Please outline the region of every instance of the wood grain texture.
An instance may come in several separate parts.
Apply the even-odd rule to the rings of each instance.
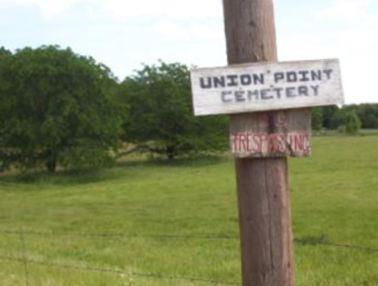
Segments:
[[[293,257],[291,223],[290,206],[290,195],[288,191],[287,170],[287,162],[286,158],[279,159],[275,158],[268,159],[237,159],[236,164],[240,226],[241,231],[242,251],[242,262],[243,286],[290,286],[294,285],[294,261]]]
[[[277,61],[277,54],[274,18],[273,0],[223,0],[224,9],[225,29],[226,34],[227,52],[228,63],[232,65],[252,62]]]
[[[237,180],[242,258],[242,272],[243,286],[294,286],[294,267],[291,224],[290,203],[288,188],[288,179],[287,158],[256,159],[252,158],[240,159],[235,160]],[[252,62],[265,61],[277,62],[277,55],[273,4],[273,0],[223,0],[228,61],[229,65]],[[239,116],[231,116],[231,130],[239,121]],[[279,115],[271,115],[273,119]]]
[[[288,156],[297,157],[306,157],[311,155],[311,110],[284,110],[273,112],[263,112],[233,115],[230,128],[230,142],[231,150],[235,157],[240,158],[253,157],[257,158],[270,157],[284,157]]]

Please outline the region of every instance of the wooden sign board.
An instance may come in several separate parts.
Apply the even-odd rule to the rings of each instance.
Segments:
[[[288,156],[299,157],[311,156],[311,109],[307,108],[298,110],[294,109],[271,112],[263,112],[244,114],[239,114],[231,116],[230,135],[230,142],[231,150],[236,158],[242,158],[253,157],[257,158],[272,157],[284,157]]]
[[[341,79],[339,61],[335,59],[327,60],[273,63],[257,63],[238,65],[220,68],[195,69],[191,71],[194,113],[198,116],[205,115],[224,114],[247,113],[261,111],[291,109],[340,104],[344,103]]]

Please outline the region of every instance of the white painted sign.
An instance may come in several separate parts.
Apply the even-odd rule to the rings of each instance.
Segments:
[[[325,60],[292,62],[272,63],[256,63],[217,68],[193,69],[191,73],[194,113],[199,116],[204,115],[241,113],[272,110],[277,110],[340,104],[344,102],[339,61],[335,59]]]

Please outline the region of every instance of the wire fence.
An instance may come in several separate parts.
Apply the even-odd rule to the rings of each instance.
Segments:
[[[114,238],[131,239],[135,238],[154,239],[177,240],[211,240],[209,241],[218,240],[230,240],[234,241],[239,239],[238,237],[222,235],[214,235],[210,234],[198,235],[162,235],[164,234],[145,235],[121,233],[103,233],[81,232],[53,232],[30,230],[0,230],[0,234],[14,235],[25,236],[23,235],[42,236],[46,237],[51,236],[62,236],[105,239]],[[359,245],[337,243],[331,242],[323,237],[321,236],[318,238],[310,238],[304,239],[298,238],[293,241],[300,245],[315,245],[351,249],[370,252],[378,252],[378,248],[370,247]]]
[[[234,240],[238,238],[230,236],[215,235],[211,235],[204,234],[206,235],[140,235],[136,234],[116,233],[102,233],[80,232],[49,232],[30,230],[26,230],[22,232],[27,235],[44,236],[64,236],[77,237],[100,238],[106,238],[104,239],[113,238],[141,238],[164,239],[172,239],[195,240]],[[4,234],[15,235],[20,235],[20,230],[0,230],[0,233]]]
[[[121,233],[104,233],[82,232],[52,232],[35,230],[13,229],[0,230],[0,234],[5,235],[14,235],[19,237],[20,243],[20,256],[0,255],[0,260],[5,261],[11,261],[23,264],[25,279],[25,285],[29,286],[29,265],[37,265],[61,269],[69,269],[73,270],[118,275],[148,279],[153,279],[171,281],[184,281],[192,283],[211,285],[241,285],[234,281],[220,281],[198,277],[177,276],[158,273],[128,272],[121,269],[111,268],[105,268],[88,265],[79,265],[55,262],[56,261],[47,261],[28,257],[25,241],[27,236],[54,237],[60,237],[64,236],[97,239],[130,239],[134,238],[153,239],[176,240],[193,240],[216,241],[237,241],[239,237],[206,234],[202,235],[144,235]],[[358,245],[334,243],[321,236],[318,238],[313,238],[295,239],[294,242],[299,245],[309,245],[340,248],[351,249],[357,251],[363,251],[371,253],[378,253],[378,248],[375,248]]]
[[[70,269],[74,270],[101,273],[105,273],[119,275],[124,275],[128,277],[137,277],[151,279],[184,281],[198,283],[203,283],[219,285],[240,285],[239,283],[233,282],[229,282],[213,280],[209,279],[180,276],[171,276],[154,273],[128,272],[119,269],[103,268],[90,266],[84,265],[86,266],[79,265],[67,264],[43,261],[39,260],[31,259],[26,259],[23,257],[0,256],[0,260],[7,261],[12,261],[22,263],[41,265],[47,267],[52,267],[62,269]],[[28,282],[25,283],[28,285]]]
[[[80,265],[56,262],[54,261],[46,261],[38,259],[33,259],[27,256],[27,251],[25,243],[25,237],[32,236],[48,237],[46,238],[67,236],[71,238],[100,239],[132,239],[136,238],[174,240],[207,240],[211,241],[218,240],[235,240],[235,238],[230,236],[202,235],[140,235],[121,233],[104,233],[82,232],[53,232],[34,230],[26,230],[22,229],[18,230],[12,229],[8,229],[4,230],[0,230],[0,235],[13,235],[20,238],[20,256],[0,255],[0,260],[5,261],[11,261],[23,264],[25,279],[25,285],[29,286],[29,265],[38,265],[46,267],[100,273],[104,273],[116,275],[121,275],[127,277],[132,277],[148,279],[171,281],[184,281],[201,285],[240,285],[240,283],[229,281],[218,281],[218,280],[196,277],[169,275],[160,273],[138,272],[129,272],[121,269],[109,268],[87,265]]]

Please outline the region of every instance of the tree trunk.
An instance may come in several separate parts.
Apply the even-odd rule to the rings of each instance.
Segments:
[[[166,151],[167,159],[170,160],[174,160],[176,153],[176,148],[173,146],[168,146],[166,147]]]
[[[55,173],[56,172],[57,162],[57,155],[53,153],[55,152],[49,151],[48,150],[48,155],[47,160],[45,165],[47,170],[51,173]]]

